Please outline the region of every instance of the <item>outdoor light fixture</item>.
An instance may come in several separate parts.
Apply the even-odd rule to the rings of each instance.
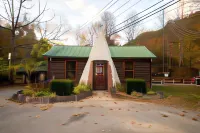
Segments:
[[[8,53],[8,60],[12,59],[11,58],[11,53]]]

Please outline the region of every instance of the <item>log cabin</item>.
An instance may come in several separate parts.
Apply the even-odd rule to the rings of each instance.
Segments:
[[[125,83],[125,78],[134,78],[145,79],[147,87],[151,88],[151,65],[152,59],[156,57],[155,55],[144,46],[108,46],[105,38],[103,34],[98,37],[97,38],[92,47],[88,46],[70,46],[64,45],[60,46],[56,45],[54,46],[46,53],[44,55],[48,60],[48,70],[47,74],[49,79],[72,79],[77,84],[83,82],[92,86],[93,90],[106,90],[110,91],[111,87],[115,86],[117,82],[121,83]]]

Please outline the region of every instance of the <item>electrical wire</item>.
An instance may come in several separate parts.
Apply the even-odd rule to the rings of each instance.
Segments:
[[[166,6],[166,4],[150,12],[150,13],[153,13],[153,14],[151,14],[149,15],[149,13],[148,14],[146,14],[136,20],[136,22],[134,21],[136,23],[133,23],[133,22],[130,23],[118,29],[112,33],[112,36],[113,34],[117,33],[133,25],[136,24],[150,17],[150,16],[153,16],[155,14],[179,2],[180,0],[177,1],[167,6]],[[147,16],[147,17],[143,18],[144,16]],[[157,12],[155,12],[156,10],[158,10]],[[171,2],[175,0],[172,0]],[[170,3],[168,2],[168,4]],[[164,7],[163,9],[162,7]],[[160,8],[162,8],[161,10]],[[158,9],[160,9],[159,11]],[[154,11],[155,13],[153,13]],[[141,18],[143,18],[142,20]],[[148,15],[148,16],[147,15]],[[141,20],[140,19],[141,19]]]

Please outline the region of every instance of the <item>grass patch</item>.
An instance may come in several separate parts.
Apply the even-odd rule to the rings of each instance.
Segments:
[[[152,90],[156,92],[159,91],[160,91],[164,92],[164,96],[167,97],[178,97],[180,101],[179,102],[178,104],[182,104],[182,102],[185,106],[195,108],[197,107],[197,109],[199,104],[200,98],[200,87],[196,86],[186,85],[173,85],[159,86],[155,85],[157,86],[153,86]],[[170,101],[174,104],[175,104],[176,101]]]

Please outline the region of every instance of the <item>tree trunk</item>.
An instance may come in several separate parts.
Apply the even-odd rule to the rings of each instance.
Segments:
[[[180,68],[183,64],[183,42],[182,40],[180,44],[180,48],[179,61],[179,66]]]
[[[15,55],[16,57],[15,50],[15,31],[12,31],[11,42],[11,61],[14,65],[15,63]]]

